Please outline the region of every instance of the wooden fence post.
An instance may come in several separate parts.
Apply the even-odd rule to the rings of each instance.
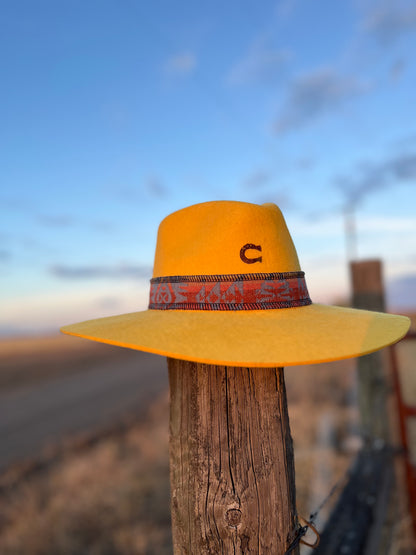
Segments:
[[[362,433],[366,442],[372,442],[377,439],[387,443],[389,438],[388,401],[388,389],[382,352],[376,352],[358,358],[357,364],[358,372],[358,399],[360,412]],[[382,265],[380,260],[364,260],[350,263],[353,294],[352,303],[354,308],[385,312],[384,289],[382,275]]]
[[[171,401],[170,424],[170,455],[171,501],[173,541],[175,555],[236,554],[285,554],[296,534],[297,520],[295,500],[295,482],[292,440],[290,433],[283,368],[242,368],[211,365],[168,358]],[[299,554],[297,546],[291,553]]]
[[[382,353],[376,352],[357,358],[358,380],[358,392],[362,431],[365,441],[364,447],[359,453],[349,475],[349,479],[336,504],[321,536],[321,543],[314,553],[318,555],[332,555],[336,553],[348,553],[354,555],[387,555],[390,549],[391,533],[395,516],[392,512],[396,510],[392,451],[389,449],[388,388],[384,370]],[[352,303],[355,308],[379,311],[384,311],[384,291],[382,277],[382,266],[378,259],[350,263],[353,294]]]
[[[361,430],[364,440],[364,447],[370,449],[369,456],[374,460],[380,457],[382,462],[381,473],[377,480],[378,487],[372,525],[367,534],[365,551],[366,555],[383,555],[388,553],[395,519],[395,507],[397,503],[395,488],[393,486],[395,479],[392,455],[389,449],[391,416],[389,412],[389,386],[386,374],[386,366],[388,362],[385,355],[382,351],[378,351],[358,358],[357,362],[358,382],[358,399],[361,422]],[[353,295],[352,303],[355,308],[385,312],[385,294],[382,270],[382,262],[377,259],[351,262],[351,271]],[[385,456],[382,452],[377,453],[380,448],[385,450]]]

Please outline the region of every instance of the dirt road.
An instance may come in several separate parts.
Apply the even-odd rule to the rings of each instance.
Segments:
[[[82,432],[92,432],[111,425],[119,419],[134,414],[143,414],[153,399],[168,387],[166,359],[155,355],[104,346],[94,347],[88,354],[83,344],[79,352],[72,347],[77,343],[70,343],[70,352],[58,348],[48,349],[41,353],[18,349],[2,359],[0,351],[0,472],[12,463],[36,456],[47,446],[55,444],[68,436]]]

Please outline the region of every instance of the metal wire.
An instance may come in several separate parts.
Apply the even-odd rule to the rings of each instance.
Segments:
[[[289,547],[283,555],[288,555],[301,543],[306,543],[302,541],[302,539],[310,528],[317,536],[319,539],[319,534],[315,527],[315,521],[320,512],[337,490],[341,488],[348,479],[350,474],[350,470],[348,470],[332,487],[327,495],[320,504],[315,511],[310,514],[309,521],[304,520],[306,524],[299,526],[295,531],[295,536],[292,542]],[[317,542],[311,547],[317,547]],[[306,545],[310,545],[307,542]]]

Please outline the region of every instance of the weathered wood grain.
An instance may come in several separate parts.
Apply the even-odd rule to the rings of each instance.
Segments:
[[[239,368],[201,364],[168,358],[171,399],[170,435],[171,500],[174,553],[191,555],[220,554],[264,554],[283,555],[293,539],[296,527],[295,486],[292,439],[290,434],[283,368]]]

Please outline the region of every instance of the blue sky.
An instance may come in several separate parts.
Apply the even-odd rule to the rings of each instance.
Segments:
[[[145,308],[158,224],[169,212],[199,202],[221,199],[279,203],[289,224],[313,300],[327,302],[349,296],[343,212],[349,206],[355,215],[357,227],[357,257],[382,257],[391,304],[416,306],[416,210],[416,7],[413,1],[322,1],[302,0],[219,2],[107,0],[83,1],[6,1],[1,3],[0,176],[0,333],[42,332],[73,321]]]

